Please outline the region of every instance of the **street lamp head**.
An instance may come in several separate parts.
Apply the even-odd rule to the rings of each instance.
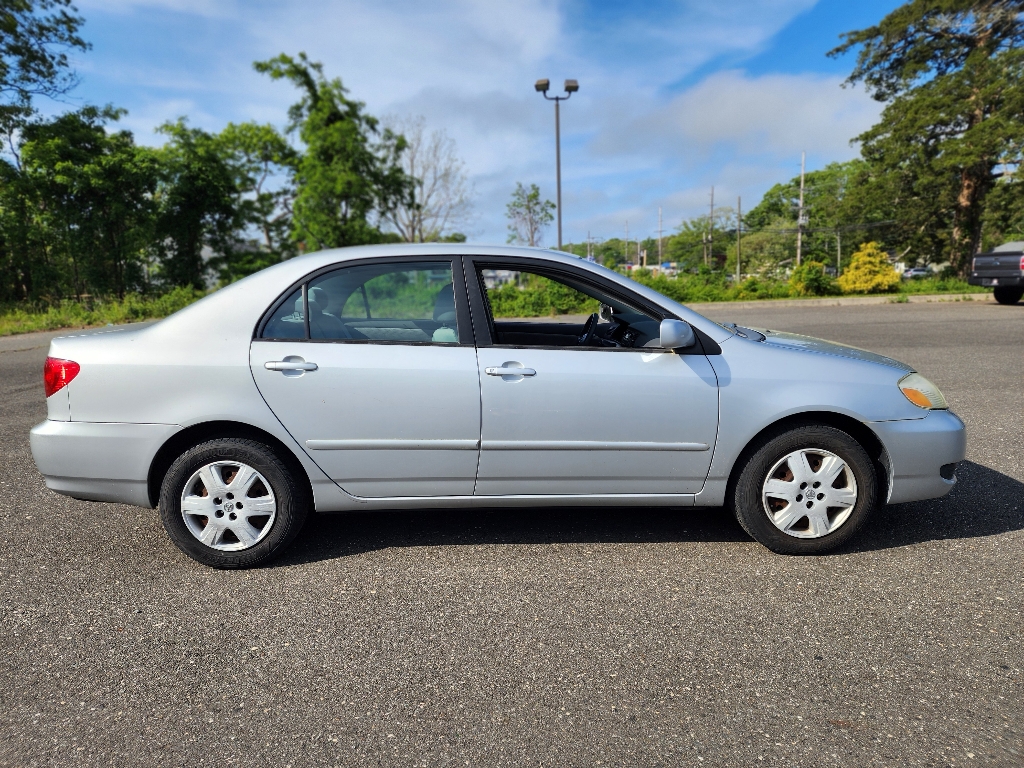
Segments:
[[[536,81],[535,85],[535,89],[537,92],[546,93],[550,87],[550,83],[549,79],[541,79]]]
[[[567,79],[564,83],[564,90],[568,93],[573,93],[578,91],[579,89],[578,81],[574,79]]]

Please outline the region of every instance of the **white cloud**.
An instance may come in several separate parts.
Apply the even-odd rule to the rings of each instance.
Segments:
[[[80,0],[75,4],[88,16],[89,11],[124,13],[136,10],[152,9],[210,17],[227,17],[236,15],[239,9],[238,3],[233,0]]]
[[[647,110],[637,113],[628,121],[608,119],[594,142],[594,151],[600,154],[618,155],[624,152],[640,153],[673,151],[703,158],[723,147],[742,154],[786,155],[803,150],[844,160],[856,153],[848,142],[875,122],[881,107],[861,90],[841,87],[842,78],[813,75],[767,75],[752,77],[738,71],[726,71],[714,74],[662,105],[648,98]]]
[[[563,170],[566,235],[575,239],[602,227],[615,237],[628,217],[640,231],[653,229],[658,205],[664,206],[666,222],[703,209],[709,184],[721,185],[723,195],[750,194],[791,175],[792,157],[804,149],[822,162],[851,156],[848,141],[876,118],[878,107],[858,91],[840,89],[837,79],[815,75],[748,75],[735,67],[744,58],[761,50],[775,33],[817,0],[735,0],[729,4],[686,0],[648,12],[636,4],[585,6],[585,0],[396,0],[308,0],[302,3],[259,0],[81,0],[84,15],[151,45],[123,49],[141,60],[126,60],[115,44],[98,45],[82,71],[91,85],[90,100],[129,107],[129,124],[145,141],[154,126],[187,112],[193,125],[217,130],[227,122],[252,119],[281,125],[296,94],[290,83],[273,82],[252,70],[251,61],[302,50],[323,63],[328,76],[341,76],[354,98],[367,102],[371,114],[421,114],[454,137],[476,185],[477,227],[483,240],[504,241],[504,206],[516,181],[539,183],[545,195],[554,199],[553,108],[532,91],[533,80],[579,78],[582,91],[563,107]],[[679,90],[703,66],[710,74]],[[182,35],[193,20],[203,36]],[[725,72],[715,61],[733,62]]]

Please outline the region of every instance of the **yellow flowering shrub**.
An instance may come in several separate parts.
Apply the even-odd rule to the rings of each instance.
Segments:
[[[881,250],[876,242],[868,242],[852,255],[850,263],[837,281],[842,293],[883,293],[897,290],[901,281],[901,276],[889,262],[885,252]]]

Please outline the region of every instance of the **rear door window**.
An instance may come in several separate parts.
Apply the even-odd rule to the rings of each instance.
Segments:
[[[305,296],[299,289],[275,309],[265,326],[262,337],[278,339],[305,338],[307,324],[310,339],[317,340],[446,344],[458,344],[459,330],[453,286],[453,272],[451,261],[365,264],[339,268],[315,278],[306,285]]]

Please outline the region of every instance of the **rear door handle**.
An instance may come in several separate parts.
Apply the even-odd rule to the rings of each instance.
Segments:
[[[264,367],[268,370],[275,371],[314,371],[318,369],[317,364],[310,362],[288,361],[270,361],[265,363]]]
[[[488,367],[484,369],[487,375],[496,376],[532,376],[536,375],[536,371],[530,368],[510,367]]]

